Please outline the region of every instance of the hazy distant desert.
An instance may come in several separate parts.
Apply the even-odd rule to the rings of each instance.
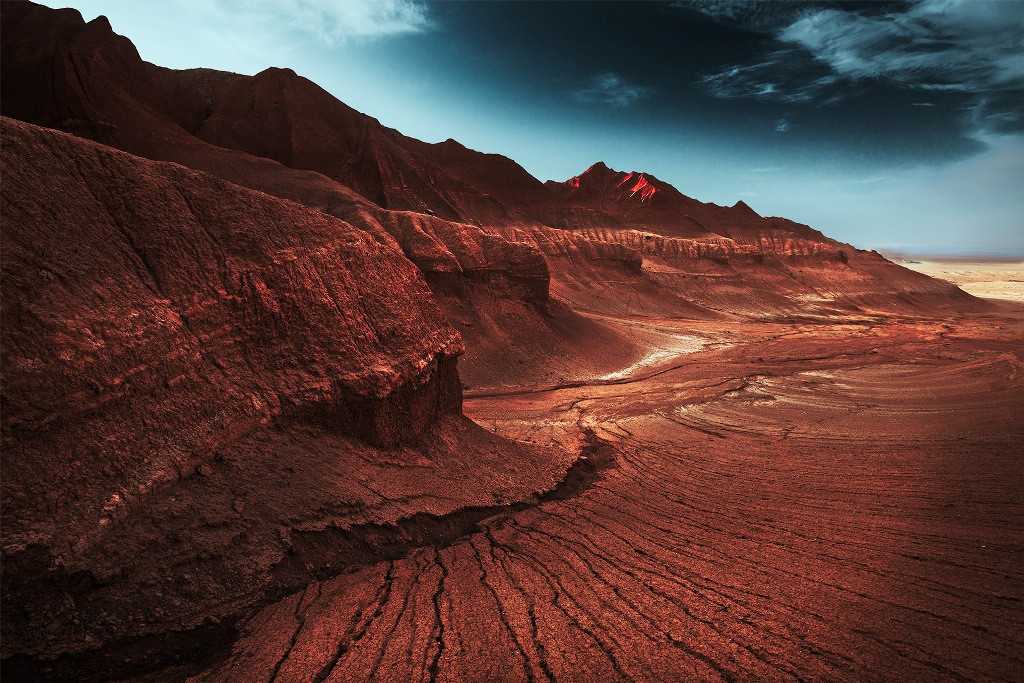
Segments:
[[[922,273],[949,281],[975,296],[1019,302],[1024,302],[1024,262],[965,261],[959,260],[923,260],[903,259],[896,262],[906,267]]]

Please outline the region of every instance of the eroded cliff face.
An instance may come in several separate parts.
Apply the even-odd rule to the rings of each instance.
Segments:
[[[489,273],[521,273],[545,287],[542,257],[523,245],[503,245],[499,236],[482,232],[479,226],[531,223],[523,215],[441,167],[460,163],[465,155],[452,157],[452,145],[428,145],[381,126],[375,119],[355,111],[311,82],[287,69],[269,69],[253,77],[202,69],[174,71],[143,62],[129,39],[114,33],[103,17],[85,24],[77,10],[54,10],[30,3],[4,3],[3,113],[22,120],[74,133],[147,158],[176,162],[251,188],[308,205],[357,225],[386,243],[396,244],[425,272],[443,272],[455,277],[465,270],[477,281]],[[466,154],[490,164],[489,156],[461,148]],[[530,177],[509,159],[504,161]]]
[[[416,438],[439,413],[459,411],[459,397],[451,360],[463,349],[457,332],[445,325],[421,276],[402,255],[341,221],[174,166],[143,161],[110,149],[5,119],[4,189],[5,245],[4,350],[8,368],[4,422],[26,452],[34,433],[65,433],[61,457],[69,458],[71,480],[91,476],[96,450],[104,451],[105,464],[130,473],[122,497],[193,469],[224,444],[282,415],[318,414],[374,445],[390,446]],[[64,523],[94,524],[97,519],[78,510]],[[10,463],[12,480],[20,477],[16,451]],[[83,488],[67,480],[69,491]]]
[[[433,145],[409,138],[346,106],[318,86],[287,69],[270,69],[252,77],[201,69],[176,72],[143,62],[128,40],[115,34],[102,18],[86,24],[75,11],[58,12],[28,3],[5,6],[3,110],[35,123],[65,129],[149,158],[174,161],[332,214],[374,235],[382,244],[397,247],[420,268],[451,321],[492,318],[488,340],[474,327],[461,330],[492,347],[500,341],[525,350],[539,334],[550,348],[571,345],[548,303],[551,293],[576,308],[616,313],[710,318],[733,315],[789,317],[844,312],[971,310],[985,305],[939,281],[926,279],[787,219],[762,217],[741,201],[730,207],[702,203],[648,173],[616,171],[599,162],[569,181],[539,183],[511,159],[468,149],[453,140]],[[503,325],[493,312],[510,307],[518,311],[516,324]],[[530,328],[530,338],[516,332]]]
[[[446,514],[462,506],[510,502],[553,486],[568,462],[494,438],[460,416],[461,388],[455,363],[463,342],[435,304],[423,275],[398,249],[334,217],[172,164],[148,161],[83,139],[4,118],[1,202],[4,219],[2,329],[3,363],[4,653],[54,654],[98,647],[108,639],[185,629],[232,615],[284,580],[273,574],[289,550],[291,530],[389,523],[415,513]],[[509,469],[527,465],[536,474],[509,488]],[[448,482],[469,478],[457,491],[438,494]]]

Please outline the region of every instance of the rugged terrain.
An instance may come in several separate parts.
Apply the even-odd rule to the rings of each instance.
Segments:
[[[1024,403],[1024,310],[982,299],[788,220],[697,201],[649,174],[595,165],[568,181],[541,183],[511,160],[448,141],[430,145],[388,129],[286,68],[248,76],[206,70],[174,71],[147,63],[102,17],[86,24],[76,11],[2,3],[2,336],[3,672],[13,680],[638,680],[770,678],[1016,678],[1022,669],[1021,407]]]
[[[200,681],[491,680],[525,681],[664,680],[1015,680],[1024,667],[1024,601],[1021,426],[1024,374],[1019,344],[1024,327],[1018,316],[942,323],[881,321],[831,325],[699,324],[647,320],[679,335],[698,336],[727,346],[669,358],[634,375],[577,387],[467,398],[467,415],[523,442],[565,441],[566,434],[592,430],[602,444],[589,453],[600,475],[585,491],[513,514],[496,514],[460,540],[316,583],[268,608],[247,623],[228,660],[195,678]]]
[[[594,327],[565,309],[547,310],[550,292],[574,309],[700,317],[810,315],[855,311],[960,311],[984,306],[950,284],[920,275],[786,219],[761,217],[741,201],[730,208],[699,202],[647,173],[614,171],[600,162],[566,183],[540,183],[511,159],[468,149],[452,140],[431,145],[405,136],[352,109],[310,81],[286,69],[270,69],[252,76],[205,70],[173,71],[144,62],[128,39],[114,33],[103,16],[85,24],[76,10],[52,10],[27,3],[3,3],[3,115],[71,132],[143,157],[178,163],[339,217],[398,247],[420,268],[436,294],[477,299],[476,311],[515,307],[519,324],[506,326],[499,346],[537,365],[556,364],[563,354],[551,353],[539,364],[529,343],[544,336],[544,347],[559,351],[579,344],[579,330]],[[497,372],[468,344],[469,384],[475,385],[477,366],[484,375]],[[489,341],[476,325],[463,333]],[[440,301],[447,312],[456,302]]]
[[[384,526],[415,514],[444,515],[465,507],[509,503],[555,487],[573,458],[499,439],[461,416],[461,389],[455,364],[463,342],[438,311],[420,272],[399,252],[338,219],[171,164],[149,161],[74,137],[3,118],[4,298],[3,302],[4,396],[4,648],[25,654],[71,653],[153,633],[186,631],[233,616],[269,593],[296,587],[307,572],[332,561],[326,557],[304,558],[301,548],[324,529]]]

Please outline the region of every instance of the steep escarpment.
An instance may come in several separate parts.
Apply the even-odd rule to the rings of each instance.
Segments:
[[[54,10],[30,3],[4,3],[3,113],[31,123],[65,130],[144,157],[178,163],[345,218],[359,215],[372,231],[383,220],[403,234],[405,244],[424,221],[405,221],[400,214],[416,212],[457,221],[447,232],[466,242],[463,232],[480,232],[468,222],[523,223],[523,216],[488,219],[484,205],[497,203],[481,192],[445,175],[437,163],[446,156],[433,147],[384,128],[374,119],[353,110],[307,80],[286,69],[270,69],[253,77],[201,69],[175,71],[145,63],[128,39],[114,33],[103,17],[86,24],[76,10]],[[448,201],[471,201],[479,205],[474,211],[446,211],[442,205]],[[413,198],[421,185],[448,198],[429,202]],[[383,219],[382,208],[399,210],[398,215]],[[497,207],[498,214],[510,214],[508,207]]]
[[[381,125],[377,120],[351,109],[314,83],[287,69],[271,68],[250,77],[236,78],[212,103],[212,113],[200,125],[195,136],[216,145],[276,160],[292,168],[315,170],[351,188],[383,208],[424,212],[461,223],[507,224],[524,220],[523,216],[455,174],[449,172],[443,156],[435,153],[433,147]]]
[[[27,2],[4,2],[5,41],[3,46],[4,114],[41,125],[60,128],[151,158],[167,158],[169,144],[190,136],[184,156],[204,157],[210,153],[199,142],[277,162],[289,168],[319,172],[384,208],[427,212],[456,222],[496,224],[522,223],[526,217],[449,170],[446,151],[403,135],[350,108],[312,82],[287,69],[270,68],[252,77],[203,69],[173,71],[144,62],[128,38],[115,34],[103,16],[85,24],[77,10],[54,10]]]
[[[562,183],[547,182],[556,199],[524,209],[535,218],[566,229],[574,238],[553,240],[532,230],[545,254],[562,262],[551,264],[556,295],[568,297],[585,309],[596,304],[587,302],[586,290],[572,283],[587,278],[571,273],[579,268],[574,252],[598,251],[604,264],[618,261],[621,271],[634,272],[629,288],[657,286],[661,293],[638,300],[637,309],[672,315],[664,303],[680,296],[693,305],[719,312],[761,317],[846,313],[925,312],[985,310],[988,305],[943,281],[920,277],[874,253],[829,238],[809,226],[780,217],[762,217],[742,201],[730,207],[702,203],[683,194],[669,184],[641,171],[619,172],[597,162],[582,174]],[[597,306],[624,300],[622,294],[610,296],[615,286],[595,298]],[[580,250],[583,241],[599,245]],[[580,290],[577,294],[566,292],[564,285]],[[615,278],[599,278],[617,285]]]
[[[491,195],[499,186],[518,187],[523,195],[544,187],[510,159],[471,151],[453,141],[430,145],[383,130],[375,120],[353,111],[306,80],[282,69],[251,77],[204,69],[174,71],[144,63],[127,40],[113,33],[104,20],[85,23],[75,10],[60,12],[31,3],[3,3],[5,35],[2,108],[36,124],[67,130],[145,157],[179,163],[220,177],[233,183],[295,201],[340,218],[372,234],[380,243],[400,249],[420,269],[448,317],[472,340],[463,371],[473,387],[506,373],[510,366],[493,350],[500,347],[517,359],[510,367],[525,371],[530,365],[566,367],[542,369],[541,374],[569,372],[571,350],[580,344],[579,330],[594,330],[603,340],[615,339],[629,349],[631,342],[547,299],[550,276],[545,258],[533,244],[498,230],[444,219],[436,202],[381,201],[384,206],[414,207],[416,211],[385,209],[337,180],[339,176],[372,195],[355,176],[340,174],[338,162],[353,172],[359,168],[352,154],[372,160],[396,178],[412,178],[402,164],[414,162],[429,170],[431,190],[478,206],[460,214],[477,223],[531,225],[532,221],[504,207],[498,216],[478,207],[495,203]],[[215,145],[198,136],[204,124],[211,140],[217,130],[249,141],[238,146],[274,156],[277,160]],[[230,125],[224,105],[227,90],[261,108]],[[278,111],[290,100],[271,99],[280,88],[309,103],[308,111]],[[71,78],[72,70],[48,71],[57,58],[82,65],[83,79]],[[279,142],[278,116],[294,122],[295,135]],[[91,105],[87,108],[65,107],[68,92],[81,92]],[[380,151],[370,140],[406,145],[414,151]],[[355,135],[350,128],[335,128],[345,121],[367,133]],[[402,194],[404,182],[397,180],[386,187]],[[284,153],[284,148],[307,149],[309,153]],[[316,130],[321,138],[309,138],[308,130]],[[293,118],[302,115],[312,117],[306,123]],[[284,166],[299,159],[303,167]],[[35,88],[41,77],[48,86]],[[450,179],[440,165],[455,175]]]
[[[574,230],[533,229],[503,231],[509,238],[536,246],[545,256],[551,276],[551,296],[577,310],[618,315],[716,319],[725,317],[780,318],[836,315],[988,310],[990,306],[942,280],[927,278],[889,262],[876,253],[826,239],[816,240],[764,230],[743,240],[714,236],[699,238],[670,237],[645,230],[618,228],[586,228]],[[780,219],[761,219],[773,223]]]
[[[552,348],[573,343],[548,304],[549,291],[572,307],[634,315],[717,317],[724,315],[783,316],[858,311],[970,310],[984,304],[941,282],[928,280],[787,219],[762,217],[741,201],[730,207],[699,202],[647,172],[618,172],[599,162],[569,181],[540,183],[511,159],[468,149],[453,140],[431,145],[405,136],[356,111],[289,69],[269,69],[252,77],[203,69],[175,71],[144,63],[128,40],[114,33],[102,17],[86,25],[75,11],[58,12],[29,3],[4,3],[3,111],[37,124],[62,128],[149,158],[174,161],[329,213],[372,233],[382,243],[399,247],[423,272],[451,320],[491,319],[496,323],[462,328],[486,345],[511,341],[526,350],[539,333]],[[505,324],[492,312],[512,307],[520,324]],[[541,353],[538,363],[556,362],[558,358]],[[494,332],[484,340],[481,328]]]
[[[238,391],[212,386],[234,400],[218,402],[226,413],[209,416],[227,436],[248,430],[237,423],[262,423],[276,414],[343,402],[347,396],[382,400],[403,386],[429,382],[449,392],[447,360],[462,351],[458,334],[442,323],[421,277],[402,256],[349,224],[179,168],[145,162],[108,149],[5,119],[4,191],[7,291],[18,296],[4,298],[11,337],[5,347],[14,367],[25,371],[8,379],[10,389],[22,389],[19,378],[64,390],[8,413],[23,430],[77,421],[64,414],[70,410],[91,410],[156,381],[191,384],[175,391],[195,397],[195,376],[226,376]],[[384,445],[403,438],[382,422],[380,431],[364,433],[367,441]],[[438,403],[457,410],[457,395],[438,398]],[[138,361],[147,356],[165,366],[165,371]],[[50,183],[62,187],[57,197],[45,191]],[[415,434],[427,419],[408,426]],[[74,377],[74,388],[57,378]],[[127,353],[126,364],[118,368],[116,360]]]
[[[175,165],[148,161],[93,143],[5,118],[2,197],[4,219],[2,329],[3,364],[4,654],[47,656],[99,648],[115,640],[189,629],[239,613],[281,582],[273,572],[290,550],[290,533],[364,524],[387,524],[416,513],[446,514],[463,506],[517,500],[552,487],[568,465],[564,456],[501,441],[460,416],[461,390],[455,363],[464,346],[457,331],[445,323],[419,270],[397,249],[339,219]],[[521,467],[532,474],[509,487],[510,472]],[[465,485],[451,492],[442,484],[463,478]]]

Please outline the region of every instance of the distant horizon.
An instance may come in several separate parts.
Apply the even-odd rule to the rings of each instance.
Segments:
[[[352,107],[409,136],[433,143],[451,138],[475,150],[510,157],[539,180],[564,181],[600,160],[613,168],[648,172],[698,200],[728,206],[742,200],[761,215],[787,217],[857,247],[880,251],[1013,257],[1024,252],[1024,66],[1016,56],[1024,26],[1024,3],[870,2],[847,4],[810,0],[787,3],[696,0],[692,2],[520,3],[469,3],[351,0],[340,5],[303,0],[274,4],[221,0],[172,0],[152,4],[113,0],[45,0],[52,7],[75,6],[88,21],[101,14],[151,62],[171,69],[212,68],[251,75],[272,66],[292,69]]]
[[[886,258],[897,263],[906,260],[928,261],[943,263],[958,263],[956,262],[987,264],[1024,265],[1024,251],[1013,253],[989,252],[985,251],[967,252],[907,252],[895,250],[874,249],[880,254]]]

